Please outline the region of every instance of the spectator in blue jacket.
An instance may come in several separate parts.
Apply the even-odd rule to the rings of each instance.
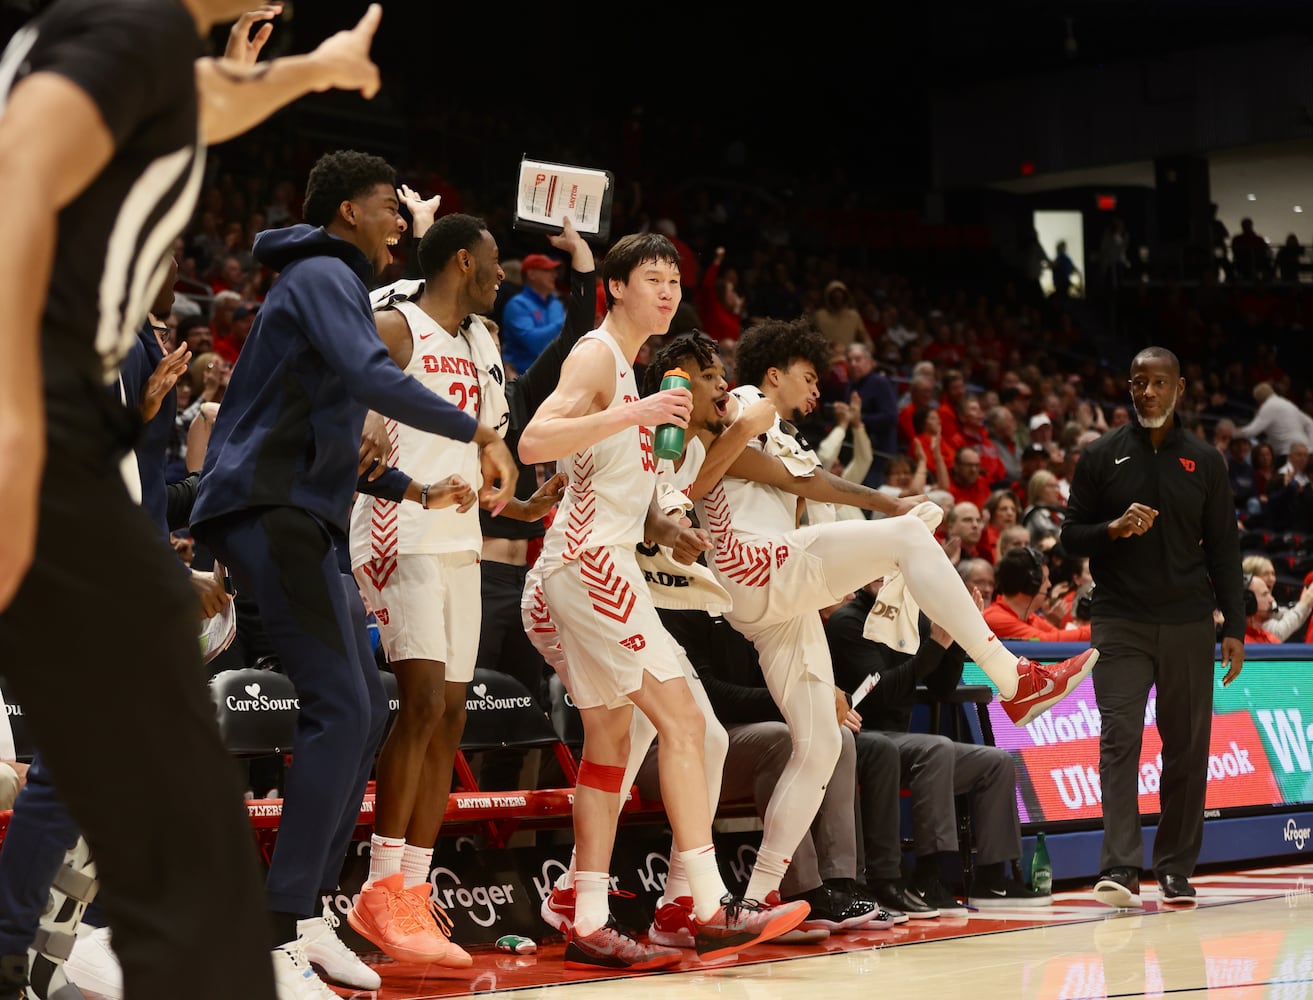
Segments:
[[[565,307],[556,294],[557,273],[561,262],[542,253],[524,256],[521,267],[524,288],[506,303],[502,318],[501,341],[503,359],[516,374],[525,372],[542,351],[560,334],[565,320]]]

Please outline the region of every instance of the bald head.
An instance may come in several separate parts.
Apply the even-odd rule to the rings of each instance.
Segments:
[[[1171,351],[1161,346],[1150,346],[1139,351],[1132,360],[1131,371],[1151,365],[1166,365],[1170,370],[1171,377],[1179,379],[1181,372],[1179,358]],[[1257,396],[1257,388],[1254,391]]]

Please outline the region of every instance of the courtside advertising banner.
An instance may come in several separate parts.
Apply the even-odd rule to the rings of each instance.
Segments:
[[[1206,806],[1212,816],[1235,810],[1252,811],[1313,803],[1313,648],[1300,645],[1301,659],[1261,659],[1250,646],[1242,674],[1230,688],[1221,686],[1222,670],[1216,671]],[[1031,824],[1096,819],[1103,814],[1098,768],[1100,721],[1091,674],[1061,703],[1023,728],[1012,725],[996,699],[988,707],[996,745],[1010,751],[1016,765],[1019,808],[1022,822]],[[1156,689],[1151,689],[1147,702],[1140,764],[1139,807],[1145,817],[1158,813],[1162,766],[1161,743],[1155,724],[1157,706]],[[975,664],[967,663],[962,680],[963,684],[988,684],[986,676]],[[1048,649],[1065,649],[1053,643],[1038,659],[1048,661]],[[1053,658],[1060,659],[1072,654],[1067,650]]]

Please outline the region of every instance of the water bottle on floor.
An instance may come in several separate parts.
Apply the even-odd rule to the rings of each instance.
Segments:
[[[1031,888],[1037,892],[1051,893],[1052,885],[1052,867],[1043,832],[1039,832],[1037,836],[1036,845],[1031,864]]]

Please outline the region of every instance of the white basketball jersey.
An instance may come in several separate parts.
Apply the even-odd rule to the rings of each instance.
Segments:
[[[543,545],[541,558],[544,577],[589,549],[619,544],[631,548],[643,539],[646,516],[654,491],[656,469],[653,428],[642,426],[631,426],[558,462],[557,470],[568,475],[569,481]],[[599,340],[610,348],[615,360],[615,388],[607,409],[614,409],[640,399],[632,365],[609,332],[597,329],[580,340]]]
[[[350,546],[353,568],[376,563],[378,573],[386,573],[398,554],[481,552],[482,539],[477,506],[461,514],[453,507],[427,510],[412,502],[397,503],[359,493],[351,515]],[[479,380],[470,345],[463,333],[446,331],[413,301],[404,301],[392,306],[406,316],[412,339],[412,358],[404,370],[434,393],[477,418],[480,406]],[[463,442],[424,432],[389,418],[385,423],[391,446],[387,462],[421,483],[433,483],[454,474],[462,476],[476,490],[482,485],[478,447],[472,442]],[[376,585],[381,587],[387,580],[377,580]]]
[[[674,489],[684,493],[691,487],[705,460],[706,451],[700,439],[690,432],[686,440],[686,447],[683,462],[677,470],[672,460],[660,459],[657,463],[657,473],[658,485],[667,483]]]
[[[713,487],[703,499],[699,513],[703,526],[714,534],[728,530],[732,524],[733,532],[741,536],[775,538],[797,527],[798,496],[776,487],[725,475],[717,486]],[[741,386],[731,391],[738,403],[736,421],[745,408],[763,396],[754,386]],[[764,450],[760,440],[755,438],[747,447]],[[778,415],[775,420],[778,427]]]

